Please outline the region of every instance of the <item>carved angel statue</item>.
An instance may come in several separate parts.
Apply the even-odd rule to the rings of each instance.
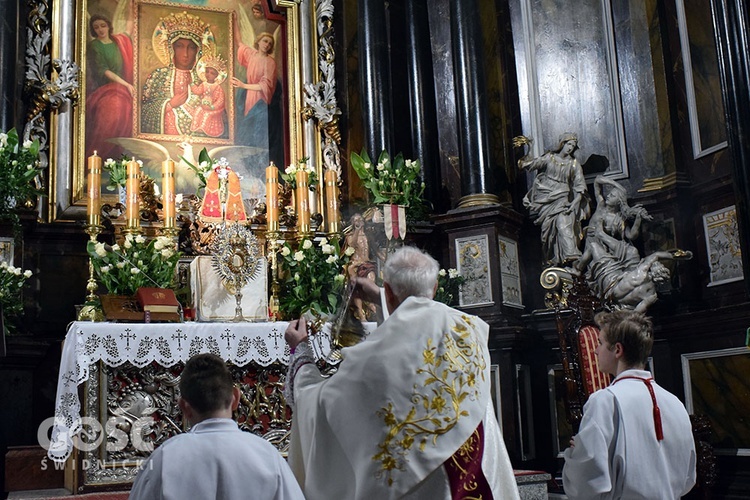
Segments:
[[[594,190],[597,203],[596,209],[586,229],[584,252],[574,267],[579,271],[585,272],[593,292],[612,307],[630,309],[643,312],[657,300],[657,285],[668,280],[671,272],[659,261],[664,260],[685,260],[693,257],[690,251],[677,250],[656,252],[642,258],[634,243],[640,234],[642,221],[648,221],[653,219],[641,205],[630,206],[627,201],[627,193],[624,187],[615,181],[599,175],[594,181]],[[605,193],[605,187],[610,189]]]

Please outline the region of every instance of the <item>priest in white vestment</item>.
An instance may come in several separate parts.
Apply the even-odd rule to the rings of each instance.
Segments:
[[[410,498],[435,500],[474,497],[517,500],[518,490],[490,397],[490,358],[487,346],[489,326],[480,319],[433,301],[439,267],[432,257],[413,247],[401,247],[387,260],[384,272],[385,299],[390,316],[360,344],[342,350],[343,359],[337,372],[329,378],[323,378],[315,364],[307,339],[306,323],[303,319],[291,323],[285,336],[293,351],[288,373],[286,394],[293,409],[292,435],[290,440],[289,463],[308,500]]]
[[[618,311],[614,313],[601,313],[595,318],[600,327],[599,343],[596,352],[600,370],[616,376],[611,385],[592,394],[585,405],[579,431],[564,454],[563,482],[566,495],[571,499],[651,499],[666,500],[677,499],[689,492],[696,482],[696,455],[691,423],[687,411],[680,400],[654,382],[650,372],[644,369],[653,344],[652,323],[644,314],[630,311]]]
[[[129,496],[130,500],[184,499],[259,500],[304,500],[303,494],[287,463],[275,447],[260,437],[240,429],[231,417],[239,402],[240,394],[239,388],[234,386],[231,374],[224,361],[216,355],[205,353],[191,357],[181,375],[179,404],[184,416],[192,425],[190,431],[173,437],[155,449],[137,476]]]

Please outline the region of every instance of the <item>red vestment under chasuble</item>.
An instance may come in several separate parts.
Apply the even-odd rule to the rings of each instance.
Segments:
[[[308,500],[416,498],[433,500],[454,498],[517,499],[518,492],[511,465],[499,430],[490,395],[490,359],[487,345],[489,326],[480,319],[425,298],[410,297],[401,304],[388,319],[363,342],[343,350],[343,360],[337,372],[329,378],[323,378],[314,363],[304,363],[312,358],[307,343],[299,344],[290,363],[287,393],[294,412],[288,461]]]

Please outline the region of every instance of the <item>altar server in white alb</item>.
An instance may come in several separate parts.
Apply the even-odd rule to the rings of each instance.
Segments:
[[[357,499],[431,499],[472,498],[516,500],[519,493],[490,398],[490,359],[487,346],[489,326],[480,319],[433,301],[439,267],[433,258],[414,247],[402,247],[389,257],[384,268],[384,293],[390,316],[359,345],[342,349],[343,359],[337,372],[329,378],[323,378],[313,360],[304,319],[291,323],[285,334],[293,353],[289,368],[286,393],[294,411],[288,460],[308,500]],[[379,301],[379,290],[373,283],[364,296],[371,301]],[[368,280],[357,280],[358,287],[366,286]]]
[[[172,437],[154,451],[137,476],[130,494],[130,500],[182,499],[205,499],[244,500],[250,498],[261,500],[304,500],[303,495],[285,460],[273,445],[259,437],[239,429],[232,417],[233,410],[237,408],[240,396],[239,388],[235,387],[225,362],[216,355],[207,353],[194,356],[186,362],[179,385],[181,396],[178,402],[184,416],[192,426],[189,432]]]
[[[680,400],[654,382],[650,372],[644,369],[653,344],[652,321],[641,313],[623,310],[612,313],[600,313],[595,318],[600,328],[599,343],[596,352],[600,369],[615,376],[611,385],[592,394],[586,403],[579,431],[564,454],[563,482],[565,491],[569,499],[677,499],[689,492],[696,482],[696,455],[690,419],[684,406]]]

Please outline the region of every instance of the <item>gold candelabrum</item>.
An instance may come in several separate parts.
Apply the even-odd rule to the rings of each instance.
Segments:
[[[77,319],[79,321],[104,321],[105,318],[99,302],[98,296],[96,293],[98,286],[94,276],[94,268],[91,256],[89,256],[89,277],[86,288],[88,292],[86,299],[86,303],[79,312]],[[102,233],[103,227],[99,223],[98,216],[89,216],[89,222],[85,227],[85,232],[89,235],[90,241],[96,242],[98,234]]]

